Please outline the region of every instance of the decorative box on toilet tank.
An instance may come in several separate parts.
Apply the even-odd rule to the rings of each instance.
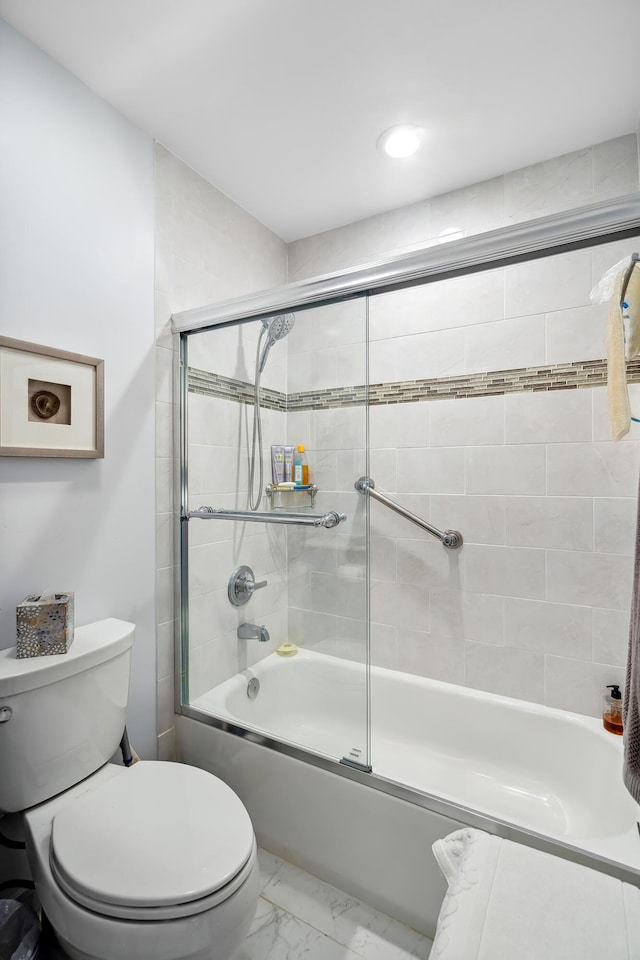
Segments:
[[[73,641],[74,631],[74,593],[57,593],[49,596],[30,596],[17,606],[16,611],[17,634],[16,649],[16,658],[24,658],[67,653]]]

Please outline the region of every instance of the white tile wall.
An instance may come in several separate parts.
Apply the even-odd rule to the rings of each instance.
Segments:
[[[465,641],[465,680],[469,686],[502,695],[538,702],[543,702],[545,695],[545,659],[542,654],[524,649]]]
[[[549,392],[511,394],[505,397],[505,442],[514,444],[525,443],[550,443],[590,441],[592,433],[590,392],[584,389],[576,390],[557,390]]]
[[[527,316],[504,320],[499,320],[469,327],[465,331],[466,356],[465,373],[475,373],[490,370],[511,369],[544,364],[545,358],[545,316],[541,314],[536,316]]]
[[[422,532],[374,502],[371,508],[371,640],[373,662],[597,715],[602,684],[619,680],[625,655],[630,556],[640,454],[635,432],[620,445],[609,440],[604,389],[600,389],[371,407],[370,472],[379,487],[440,527],[460,527],[466,546],[453,557]],[[158,543],[161,560],[168,560],[167,516],[172,488],[171,398],[168,381],[172,342],[167,325],[169,312],[283,282],[287,254],[290,280],[322,274],[437,239],[451,230],[469,234],[638,189],[638,142],[632,135],[292,244],[287,248],[165,151],[159,150],[157,290],[158,384]],[[628,251],[626,242],[378,296],[369,303],[371,383],[602,357],[605,308],[588,302],[593,282]],[[286,435],[308,445],[313,477],[321,488],[320,510],[342,503],[351,519],[337,531],[288,532],[289,584],[288,636],[346,657],[358,653],[364,517],[352,482],[366,470],[364,411],[348,409],[288,414]],[[274,347],[264,382],[280,389],[287,354],[288,391],[363,382],[364,317],[352,303],[302,313],[287,341]],[[238,506],[235,489],[243,456],[232,458],[247,417],[210,415],[212,400],[193,398],[191,471],[195,505],[218,493],[221,505]],[[243,657],[228,620],[219,620],[220,637],[209,643],[204,625],[223,610],[224,577],[216,570],[215,587],[199,594],[201,625],[196,629],[193,655],[211,681],[237,668]],[[256,335],[216,332],[214,350],[203,341],[198,363],[223,374],[251,379]],[[159,615],[171,623],[170,583],[174,567],[166,565],[157,574],[166,596]],[[194,547],[212,545],[216,539],[204,529],[193,536]],[[243,533],[243,546],[266,536],[260,529]],[[221,523],[216,538],[232,541],[233,526]],[[168,670],[168,639],[163,631],[162,671]],[[640,412],[640,388],[632,389],[632,403]],[[162,751],[170,749],[170,729],[160,739]],[[204,591],[206,569],[197,574]]]
[[[566,363],[583,359],[598,359],[604,356],[606,351],[606,321],[608,310],[607,304],[593,304],[588,306],[584,306],[550,312],[545,315],[545,336],[546,354],[545,359],[547,363]]]
[[[375,502],[371,504],[372,654],[373,663],[598,715],[602,684],[619,680],[625,656],[640,447],[636,435],[617,445],[609,439],[605,389],[593,388],[375,406],[370,409],[371,473],[378,487],[441,528],[459,528],[465,536],[465,547],[452,556],[430,537]],[[461,372],[462,347],[466,372],[602,358],[605,308],[588,304],[592,280],[625,252],[618,243],[496,272],[456,295],[455,280],[378,297],[370,305],[372,340],[370,376],[372,382]],[[358,451],[343,450],[336,462],[338,474],[354,473]],[[570,685],[564,705],[560,693],[573,663],[581,682]],[[330,649],[339,656],[352,655],[337,633]],[[493,313],[474,310],[474,293],[488,305],[493,290]],[[640,409],[640,390],[631,388],[632,402]],[[333,420],[327,413],[314,413],[320,422]],[[584,155],[574,169],[583,170]],[[391,322],[396,336],[387,337]]]
[[[173,635],[175,631],[177,552],[175,435],[176,411],[174,384],[177,338],[170,333],[170,315],[175,312],[286,282],[286,245],[162,147],[156,146],[156,345],[157,398],[156,409],[157,609],[158,751],[163,760],[173,757],[174,737],[173,721],[174,685]],[[202,567],[195,563],[192,570],[197,595],[192,613],[193,638],[190,645],[191,673],[196,693],[236,671],[243,652],[226,635],[215,635],[216,613],[224,608],[216,602],[236,559],[234,535],[231,523],[212,529],[216,521],[201,521],[201,527],[193,530],[194,551],[202,560]],[[239,470],[237,450],[241,422],[237,405],[222,416],[213,414],[210,400],[190,396],[190,489],[196,506],[227,490],[235,502]],[[241,376],[253,367],[255,339],[226,331],[216,334],[215,348],[210,350],[212,334],[192,339],[190,363],[229,376]],[[246,535],[247,543],[255,543],[257,537]],[[287,363],[284,350],[279,362]]]
[[[489,396],[469,399],[442,400],[433,403],[430,413],[430,443],[432,447],[442,447],[502,444],[505,438],[504,412],[505,398],[501,396]]]
[[[469,235],[497,228],[504,225],[576,207],[602,199],[629,194],[639,190],[638,141],[635,132],[543,163],[538,163],[487,181],[315,236],[289,244],[289,279],[293,281],[341,269],[395,252],[436,241],[448,232],[454,231]]]
[[[594,545],[594,501],[588,498],[521,497],[508,498],[506,505],[506,543],[513,546],[552,548],[562,549],[569,547],[573,550],[593,551]]]
[[[492,446],[479,447],[471,446],[465,449],[466,492],[470,494],[486,495],[536,496],[546,494],[546,450],[543,444],[518,445]]]

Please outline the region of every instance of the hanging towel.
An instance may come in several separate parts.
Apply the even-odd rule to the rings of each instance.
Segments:
[[[624,299],[627,304],[627,311],[628,319],[626,335],[626,359],[630,360],[640,355],[640,268],[636,262],[631,272]]]
[[[623,704],[624,752],[623,777],[625,785],[636,801],[640,804],[640,490],[639,492],[634,567],[625,688]]]
[[[626,374],[624,323],[620,301],[625,272],[621,271],[616,277],[612,298],[610,303],[607,336],[608,353],[607,366],[609,417],[610,428],[614,440],[620,440],[629,432],[631,417]]]

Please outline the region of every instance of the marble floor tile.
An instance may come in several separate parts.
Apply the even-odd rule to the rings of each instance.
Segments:
[[[432,942],[425,937],[336,888],[261,850],[259,855],[262,881],[260,906],[256,919],[254,944],[257,951],[239,955],[235,960],[259,960],[285,957],[289,960],[310,956],[326,956],[315,952],[320,949],[310,930],[324,936],[344,951],[334,955],[348,958],[357,957],[366,960],[427,960]],[[286,932],[288,953],[263,952],[275,928]],[[291,939],[296,936],[300,938],[297,948]],[[266,909],[265,904],[271,905],[273,913]],[[324,943],[323,950],[334,949]],[[314,950],[306,950],[312,941]],[[275,937],[273,950],[278,950]],[[248,942],[254,936],[253,927]],[[246,948],[252,950],[247,941]]]
[[[247,937],[233,955],[232,960],[304,960],[359,960],[358,955],[306,923],[260,897],[256,916]]]
[[[258,848],[258,858],[260,874],[260,895],[264,889],[276,873],[284,865],[284,861],[264,849]]]

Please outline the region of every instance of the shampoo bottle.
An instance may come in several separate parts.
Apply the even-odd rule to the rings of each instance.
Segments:
[[[294,476],[294,481],[297,486],[303,485],[306,486],[309,484],[309,469],[306,457],[305,449],[304,445],[298,445],[296,455],[295,453]]]
[[[618,684],[613,684],[606,688],[612,692],[603,696],[603,724],[606,730],[617,735],[622,735],[623,731],[622,704],[622,697]]]

